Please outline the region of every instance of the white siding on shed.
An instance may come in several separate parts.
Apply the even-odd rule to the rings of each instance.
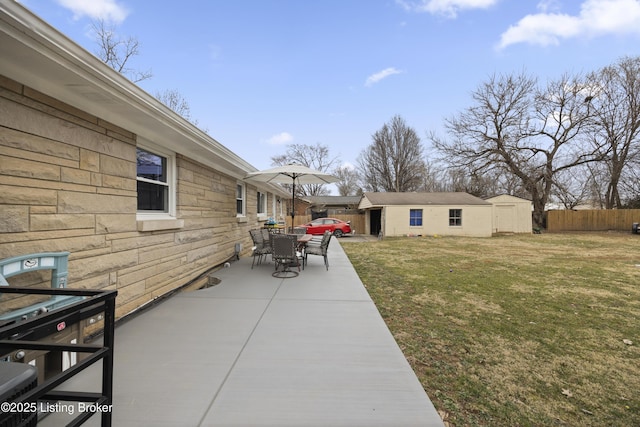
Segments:
[[[500,195],[486,200],[493,205],[492,226],[493,233],[532,233],[532,210],[531,201],[513,196],[507,195]]]
[[[438,206],[419,205],[415,206],[388,206],[384,208],[385,213],[383,221],[383,229],[386,236],[420,235],[427,236],[439,235],[444,236],[463,236],[488,237],[492,236],[491,225],[491,217],[492,207],[488,205],[450,205]],[[422,226],[411,226],[409,222],[411,209],[422,209]],[[462,211],[461,225],[450,225],[450,209],[458,209]]]

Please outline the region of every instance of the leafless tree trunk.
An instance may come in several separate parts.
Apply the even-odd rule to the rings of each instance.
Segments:
[[[341,166],[336,168],[333,173],[339,180],[336,184],[338,191],[339,196],[348,196],[357,195],[360,191],[358,183],[359,179],[358,174],[356,170],[350,167]]]
[[[371,191],[381,191],[396,192],[415,191],[421,188],[425,166],[423,158],[423,150],[420,139],[414,129],[407,126],[404,120],[399,116],[395,116],[373,135],[373,142],[369,147],[362,151],[358,159],[360,175],[365,189]]]
[[[623,202],[620,191],[625,171],[636,160],[640,160],[640,57],[628,58],[622,59],[614,65],[606,67],[593,74],[596,91],[590,101],[595,112],[596,125],[592,137],[597,148],[601,150],[608,172],[608,183],[605,195],[605,205],[607,209],[619,208],[623,206]]]
[[[572,76],[564,75],[558,80],[549,82],[545,89],[537,91],[535,97],[535,120],[540,124],[538,129],[534,128],[532,134],[534,140],[540,139],[541,145],[532,145],[529,150],[541,159],[537,180],[540,189],[537,208],[542,210],[537,212],[536,207],[536,201],[534,197],[534,220],[536,213],[540,215],[554,190],[554,186],[560,188],[559,177],[566,172],[579,166],[602,159],[597,149],[592,149],[587,143],[585,136],[587,128],[591,124],[592,114],[590,103],[593,93],[593,83],[581,76]]]
[[[583,153],[579,137],[589,118],[589,105],[585,101],[585,86],[581,79],[564,76],[560,80],[550,83],[543,89],[538,88],[536,79],[523,73],[516,75],[494,76],[478,88],[472,95],[474,105],[458,115],[446,121],[445,125],[453,140],[448,141],[432,137],[433,146],[444,153],[452,164],[479,175],[495,172],[499,174],[506,171],[519,179],[533,203],[533,220],[538,227],[543,224],[545,207],[553,190],[555,176],[558,172],[595,159],[594,153]]]
[[[136,38],[130,36],[124,39],[119,37],[116,33],[114,27],[101,19],[93,22],[92,27],[98,47],[96,54],[101,60],[120,73],[127,76],[132,82],[136,83],[152,77],[151,71],[139,71],[128,67],[128,63],[132,57],[139,55],[139,50],[140,44]]]

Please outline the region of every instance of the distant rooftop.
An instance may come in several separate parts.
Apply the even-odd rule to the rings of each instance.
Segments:
[[[311,196],[307,198],[310,203],[314,205],[357,205],[361,199],[361,196]]]

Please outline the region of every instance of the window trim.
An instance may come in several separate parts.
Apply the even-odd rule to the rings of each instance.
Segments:
[[[462,227],[462,209],[460,208],[450,208],[449,211],[449,226],[452,227]]]
[[[242,182],[236,182],[236,188],[235,192],[236,196],[236,218],[245,218],[247,213],[246,200],[246,185]],[[242,212],[238,212],[238,203],[239,199],[242,203],[241,208]],[[241,194],[238,198],[238,190],[241,189]]]
[[[423,209],[416,208],[414,209],[409,209],[409,226],[412,227],[422,227],[423,225]],[[419,218],[415,217],[412,214],[415,213],[419,213]],[[419,219],[419,224],[417,224],[413,223],[418,219]]]
[[[268,193],[258,190],[256,193],[256,210],[258,218],[266,218],[268,214],[267,199],[268,201]]]
[[[166,158],[167,166],[167,180],[166,184],[168,188],[167,193],[167,202],[166,211],[161,212],[145,211],[136,211],[136,218],[138,221],[153,220],[176,220],[176,200],[177,188],[176,157],[174,152],[165,149],[148,141],[140,141],[135,147]],[[136,182],[141,181],[149,182],[148,180],[138,177],[136,168]]]

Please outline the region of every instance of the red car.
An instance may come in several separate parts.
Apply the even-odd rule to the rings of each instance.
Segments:
[[[319,218],[301,226],[306,228],[307,234],[320,235],[327,231],[332,232],[335,237],[342,237],[343,235],[352,233],[350,222],[346,222],[335,218]]]

